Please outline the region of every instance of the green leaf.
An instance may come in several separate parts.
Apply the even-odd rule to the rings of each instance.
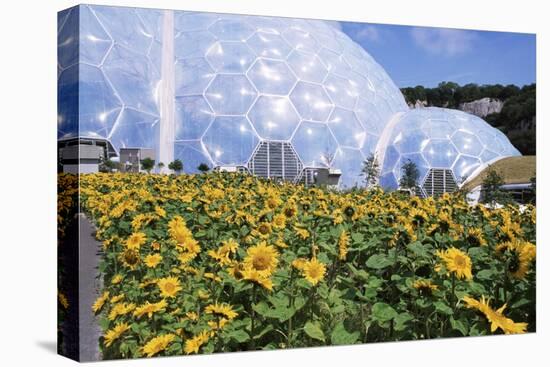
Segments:
[[[325,340],[325,336],[318,322],[313,322],[309,321],[305,324],[304,329],[305,333],[310,337],[314,339],[319,340],[324,342]]]
[[[229,337],[235,340],[239,343],[242,343],[248,341],[250,337],[249,336],[244,330],[233,330],[227,334]]]
[[[439,311],[439,312],[447,315],[451,315],[453,314],[453,310],[447,305],[441,301],[434,302],[434,304],[437,311]]]
[[[387,257],[387,256],[380,254],[375,254],[370,257],[366,262],[366,266],[375,269],[381,269],[385,268],[394,264],[394,263],[393,259]]]
[[[482,270],[476,273],[476,278],[483,280],[493,280],[494,278],[494,271],[490,269],[484,269],[486,270]]]
[[[364,241],[364,237],[363,234],[359,233],[352,233],[351,236],[352,241],[355,243],[360,244]]]
[[[359,337],[360,333],[356,331],[357,332],[350,333],[346,330],[343,322],[341,321],[336,325],[331,334],[331,343],[334,345],[347,345],[356,343]]]
[[[385,303],[379,302],[380,303],[375,303],[372,308],[372,313],[373,319],[374,319],[378,321],[383,322],[391,320],[397,316],[397,312],[389,305]]]
[[[467,336],[468,334],[468,329],[465,323],[461,320],[456,320],[452,317],[450,317],[450,321],[451,327],[455,330],[456,330],[460,331],[463,336]]]
[[[407,245],[407,249],[412,252],[412,253],[418,257],[429,257],[429,254],[427,246],[423,245],[423,244],[417,241],[411,243]]]
[[[406,323],[409,321],[413,320],[413,316],[409,313],[408,312],[404,312],[397,315],[394,320],[395,320],[395,325],[394,327],[396,331],[401,331],[406,329],[407,327]]]

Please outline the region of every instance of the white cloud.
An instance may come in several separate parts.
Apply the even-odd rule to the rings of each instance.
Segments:
[[[380,32],[376,26],[368,25],[362,25],[361,27],[357,27],[352,31],[347,34],[354,40],[360,42],[378,42],[381,40],[381,36]]]
[[[468,52],[472,47],[476,39],[476,34],[470,31],[453,29],[437,28],[422,28],[416,27],[411,30],[411,34],[414,41],[418,46],[432,53],[441,55],[452,56],[462,54]]]

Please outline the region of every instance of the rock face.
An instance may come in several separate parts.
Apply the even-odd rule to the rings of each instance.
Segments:
[[[459,109],[465,112],[473,114],[479,117],[483,118],[490,114],[495,113],[500,113],[504,104],[505,103],[498,99],[492,99],[487,97],[481,99],[466,103],[462,103],[459,105]]]
[[[416,102],[414,104],[410,102],[408,104],[409,108],[413,109],[417,108],[421,108],[429,106],[428,105],[427,101],[423,100],[416,100]]]

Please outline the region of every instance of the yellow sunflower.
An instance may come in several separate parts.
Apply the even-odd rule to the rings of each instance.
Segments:
[[[470,257],[464,252],[456,248],[452,247],[445,250],[439,250],[435,253],[442,261],[445,266],[448,274],[454,274],[459,279],[465,278],[466,280],[470,280],[473,278],[471,270],[472,270],[472,266]]]
[[[300,227],[295,226],[294,229],[297,235],[303,240],[305,240],[310,237],[310,234],[308,230]]]
[[[203,331],[191,338],[186,340],[184,349],[186,354],[197,353],[199,353],[200,347],[206,343],[208,342],[210,336],[209,332],[205,331]]]
[[[348,247],[350,242],[350,238],[348,234],[345,230],[343,230],[340,235],[338,240],[339,258],[341,260],[345,260],[348,252]]]
[[[438,289],[437,285],[433,284],[432,281],[423,279],[417,279],[413,284],[413,288],[417,290],[418,290],[421,295],[431,295],[433,291],[437,290]]]
[[[303,264],[303,269],[302,271],[305,278],[309,283],[315,286],[322,280],[325,274],[326,270],[326,266],[322,263],[318,261],[316,257],[313,257],[311,260],[307,261]]]
[[[209,250],[208,255],[218,262],[221,266],[231,264],[231,260],[230,255],[236,253],[239,245],[234,239],[230,239],[228,240],[222,241],[222,245],[218,249],[214,250]]]
[[[149,319],[150,318],[152,317],[154,313],[163,311],[167,308],[167,303],[165,299],[163,299],[160,301],[155,303],[151,303],[147,301],[144,305],[138,306],[133,313],[134,317],[140,318],[144,315],[147,315]]]
[[[497,310],[493,310],[490,306],[490,301],[483,296],[480,301],[467,296],[466,295],[463,299],[466,304],[466,307],[476,309],[484,314],[487,319],[491,324],[491,332],[495,332],[499,328],[506,334],[514,334],[525,333],[528,325],[527,323],[516,323],[512,320],[504,316],[502,312],[506,309],[506,304]]]
[[[163,297],[175,297],[177,294],[182,288],[181,288],[179,280],[175,277],[166,277],[158,280],[157,284]]]
[[[102,295],[98,297],[92,306],[92,310],[94,313],[98,313],[103,307],[106,301],[108,300],[110,293],[109,291],[105,291]]]
[[[121,255],[121,259],[124,265],[128,267],[132,270],[135,270],[137,266],[140,262],[140,258],[139,254],[136,250],[132,249],[126,249]]]
[[[220,303],[222,304],[215,303],[207,306],[206,305],[205,312],[207,314],[211,314],[217,317],[222,317],[231,320],[237,317],[238,313],[237,312],[233,310],[231,305]]]
[[[278,253],[275,247],[271,245],[268,245],[264,240],[261,243],[255,246],[251,247],[247,249],[247,255],[244,261],[244,266],[249,269],[253,269],[262,275],[267,276],[271,275],[275,269],[278,263]]]
[[[124,277],[120,274],[117,274],[113,276],[111,280],[111,284],[115,285],[120,283],[122,281]]]
[[[176,336],[173,334],[165,334],[152,338],[142,349],[142,353],[148,357],[151,357],[165,350],[174,340]]]
[[[265,238],[269,237],[272,232],[272,228],[270,223],[266,222],[263,222],[259,223],[256,229],[255,233],[257,233],[260,237]]]
[[[104,343],[106,347],[110,347],[114,341],[121,337],[122,334],[126,331],[130,329],[130,327],[128,323],[117,323],[112,329],[108,330],[104,336]]]
[[[466,234],[466,241],[472,246],[486,246],[487,244],[486,240],[484,239],[482,230],[479,228],[469,228]]]
[[[286,216],[283,214],[276,214],[273,218],[273,227],[277,229],[284,229],[286,226]]]
[[[150,268],[154,268],[161,262],[163,258],[160,254],[156,253],[157,254],[153,254],[147,255],[144,261],[145,265]]]
[[[127,240],[125,244],[127,249],[139,251],[140,248],[143,243],[145,243],[146,239],[146,235],[145,234],[141,232],[136,232],[138,233],[133,233]]]
[[[111,310],[107,318],[111,321],[115,320],[118,316],[120,316],[125,315],[134,310],[136,306],[135,305],[134,303],[116,303]]]
[[[273,286],[271,278],[263,273],[261,273],[253,268],[245,268],[240,271],[241,279],[249,281],[258,284],[266,289],[270,291],[273,289]]]
[[[498,256],[501,257],[506,253],[510,254],[508,265],[508,270],[511,276],[517,279],[523,279],[529,270],[532,262],[536,256],[536,247],[534,244],[524,241],[516,240],[502,243],[496,246],[496,251]]]

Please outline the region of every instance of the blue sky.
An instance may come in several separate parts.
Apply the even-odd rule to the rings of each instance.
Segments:
[[[430,88],[442,81],[453,81],[462,85],[471,82],[481,84],[514,84],[520,86],[536,82],[536,39],[534,34],[464,30],[440,28],[418,27],[342,22],[341,26],[343,31],[360,44],[381,64],[399,87],[422,85]]]

